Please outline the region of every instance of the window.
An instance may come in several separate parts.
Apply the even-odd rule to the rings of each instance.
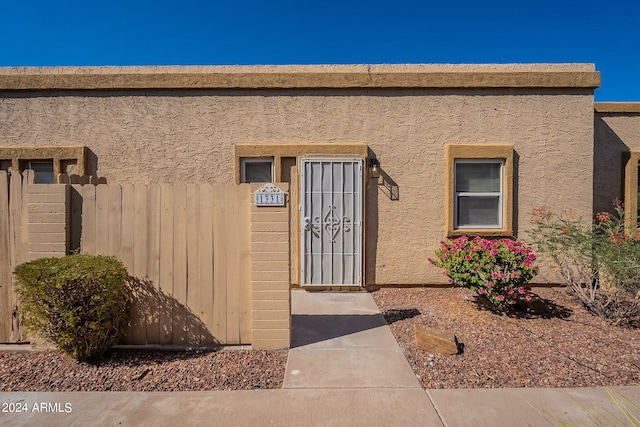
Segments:
[[[241,182],[247,183],[273,182],[273,158],[243,158],[241,161]]]
[[[446,196],[447,202],[446,217],[447,235],[453,237],[463,235],[507,236],[512,234],[512,211],[513,147],[509,145],[464,145],[447,145],[446,150],[447,189]]]
[[[88,150],[83,146],[34,146],[32,147],[0,147],[0,169],[4,170],[21,171],[28,169],[35,171],[35,183],[55,183],[59,174],[64,173],[68,174],[87,175],[87,154]]]
[[[486,161],[482,160],[455,160],[455,228],[501,228],[502,224],[503,160]]]
[[[54,184],[54,179],[53,160],[39,160],[37,161],[28,161],[25,169],[29,169],[35,171],[35,179],[34,183],[39,184]]]

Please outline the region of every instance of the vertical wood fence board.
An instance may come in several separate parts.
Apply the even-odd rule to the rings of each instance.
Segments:
[[[186,188],[184,184],[180,183],[174,186],[174,279],[173,297],[177,302],[174,313],[172,326],[173,330],[175,344],[186,344],[188,336],[186,328],[187,310],[187,220],[187,205]]]
[[[188,245],[187,250],[187,270],[188,274],[187,289],[187,307],[190,311],[187,326],[187,330],[189,338],[189,344],[200,345],[202,332],[198,319],[200,319],[202,302],[200,299],[200,266],[199,249],[200,219],[199,186],[195,184],[187,184],[187,241]],[[196,315],[196,320],[190,317]]]
[[[95,211],[96,225],[96,233],[95,248],[96,254],[104,255],[108,254],[109,240],[109,187],[103,184],[95,187],[95,193],[96,207]]]
[[[133,251],[134,243],[133,239],[134,233],[135,209],[135,187],[130,184],[123,184],[121,188],[122,196],[121,201],[122,207],[120,249],[118,255],[130,274],[133,274],[134,260]],[[134,313],[138,310],[134,303],[131,308],[131,317],[130,325],[127,329],[125,336],[125,344],[137,344],[133,341],[135,325]]]
[[[159,263],[160,255],[160,216],[161,212],[160,195],[160,187],[157,185],[149,185],[148,190],[147,213],[147,228],[148,250],[146,273],[155,291],[153,295],[158,295],[160,287],[159,281],[160,279]],[[162,307],[146,307],[148,313],[147,320],[147,329],[146,339],[147,343],[158,343],[161,337],[160,326],[162,319],[164,315]],[[160,298],[155,298],[153,303],[157,304],[161,303]]]
[[[94,186],[88,185],[82,187],[83,206],[82,215],[83,226],[82,235],[82,251],[87,254],[94,255],[96,254],[96,238],[97,240],[96,231],[97,231],[96,224],[96,190]]]
[[[11,266],[14,267],[24,261],[26,261],[20,248],[22,248],[23,209],[24,205],[22,195],[26,195],[26,189],[22,186],[23,176],[18,172],[11,172],[9,183],[9,199],[10,221],[10,245],[14,249],[11,254]]]
[[[135,193],[134,212],[133,257],[133,275],[142,282],[143,287],[148,286],[147,280],[147,270],[146,272],[148,253],[147,218],[147,200],[148,188],[146,184],[136,184],[134,188]],[[147,314],[150,307],[146,307],[145,300],[141,300],[141,306],[136,307],[136,310],[132,314],[133,323],[139,326],[134,329],[132,339],[138,344],[146,344],[146,336]],[[147,295],[148,289],[143,289],[143,295]]]
[[[16,244],[15,249],[16,257],[15,264],[12,269],[19,264],[28,261],[28,230],[27,207],[27,189],[29,185],[34,184],[35,180],[35,175],[33,171],[28,170],[22,175],[16,172],[16,191],[12,194],[18,198],[15,202],[19,209],[19,213],[14,220],[14,226],[17,228],[16,233]],[[23,324],[20,319],[19,307],[17,296],[15,289],[16,284],[15,277],[12,277],[12,283],[14,288],[12,294],[12,308],[16,311],[16,315],[12,319],[13,326],[12,330],[13,336],[13,341],[23,341],[27,339],[27,333]]]
[[[163,184],[160,189],[161,210],[160,215],[160,268],[159,289],[162,295],[173,295],[174,233],[173,187],[168,184]],[[159,339],[159,344],[167,345],[172,343],[173,339],[172,325],[173,311],[173,306],[168,298],[163,298],[162,302],[164,306],[160,310],[170,319],[163,319],[161,333]]]
[[[9,209],[9,184],[7,174],[3,169],[0,173],[0,343],[11,342],[12,328],[12,308],[11,304],[12,298],[12,272],[10,236]]]
[[[146,274],[148,241],[147,240],[147,200],[148,188],[146,184],[135,184],[134,229],[133,247],[134,259],[134,263],[133,274],[140,278],[144,278]]]
[[[227,234],[225,209],[226,207],[226,186],[216,183],[213,187],[213,200],[214,206],[213,210],[214,220],[213,242],[214,248],[214,277],[213,326],[211,332],[218,341],[222,343],[227,343],[227,267],[227,259],[226,244]]]
[[[251,193],[249,184],[242,184],[239,186],[235,187],[239,194],[239,213],[238,217],[239,245],[239,264],[240,268],[239,281],[240,300],[239,325],[240,344],[251,343],[251,257],[251,237],[250,233],[251,213]]]
[[[119,184],[108,185],[109,191],[109,203],[108,210],[109,232],[107,253],[120,258],[121,248],[122,222],[122,188]]]
[[[121,229],[122,231],[120,240],[121,244],[119,254],[119,256],[130,274],[133,274],[134,261],[133,252],[134,242],[135,200],[135,187],[130,184],[123,184],[121,189],[122,191],[122,208]]]
[[[227,232],[226,246],[228,255],[227,262],[227,343],[232,344],[240,344],[240,332],[239,334],[240,323],[239,319],[240,313],[240,288],[239,283],[240,279],[239,250],[239,240],[238,225],[239,206],[238,193],[235,187],[227,186],[226,228]]]
[[[72,184],[70,191],[70,230],[69,249],[72,251],[77,250],[82,248],[82,228],[83,224],[82,211],[83,205],[82,186],[78,184]]]
[[[200,279],[201,286],[200,297],[202,303],[200,309],[200,316],[204,326],[206,329],[202,335],[203,339],[202,344],[214,344],[215,340],[212,335],[213,321],[213,233],[213,190],[210,184],[202,184],[200,187],[200,216],[201,220],[199,229]]]
[[[24,236],[27,229],[26,212],[26,185],[29,181],[29,175],[24,176],[17,171],[9,173],[9,198],[8,203],[10,215],[9,222],[9,244],[11,248],[10,253],[10,273],[18,265],[23,262],[28,261],[26,254],[26,248],[27,244]],[[10,297],[11,317],[9,321],[11,326],[9,340],[13,342],[22,341],[26,336],[23,330],[18,309],[18,300],[15,291],[16,282],[15,277],[10,276]],[[16,317],[13,315],[15,310]]]

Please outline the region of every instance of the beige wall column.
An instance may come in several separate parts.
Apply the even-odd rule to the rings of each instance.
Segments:
[[[69,215],[70,185],[59,185],[33,184],[27,186],[27,216],[28,238],[28,259],[32,260],[45,257],[61,257],[67,255],[69,236]]]
[[[291,332],[290,283],[290,269],[289,202],[287,193],[286,206],[256,206],[255,201],[252,196],[251,209],[251,261],[252,301],[252,348],[257,349],[274,349],[289,348]],[[288,193],[289,187],[288,183],[278,183],[277,187]],[[251,189],[254,191],[261,186],[253,184]]]

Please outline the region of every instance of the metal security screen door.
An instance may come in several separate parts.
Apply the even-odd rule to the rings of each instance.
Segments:
[[[303,286],[360,286],[362,266],[362,189],[363,183],[361,159],[336,159],[302,158],[301,167],[301,276]]]

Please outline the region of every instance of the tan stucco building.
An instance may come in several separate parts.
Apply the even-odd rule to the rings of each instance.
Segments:
[[[638,104],[594,103],[594,91],[600,84],[600,76],[592,64],[514,64],[510,65],[388,65],[196,67],[0,68],[0,166],[4,169],[33,168],[44,181],[60,172],[97,175],[108,182],[175,183],[287,182],[290,193],[290,274],[292,285],[315,286],[414,285],[445,283],[441,272],[426,261],[443,238],[466,234],[526,238],[531,209],[542,204],[559,211],[568,207],[587,219],[596,211],[609,209],[614,198],[626,198],[637,207],[640,110]],[[538,282],[555,281],[552,272],[542,269]]]

